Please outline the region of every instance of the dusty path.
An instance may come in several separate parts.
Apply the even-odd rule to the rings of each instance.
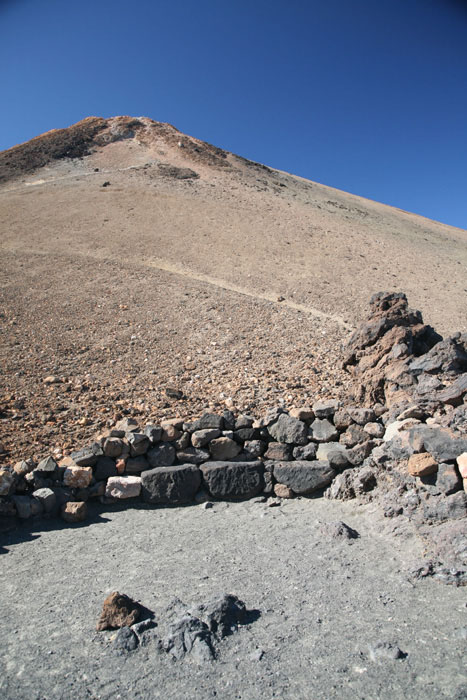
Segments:
[[[465,591],[427,580],[413,585],[406,574],[411,562],[422,555],[420,544],[403,526],[391,533],[394,521],[381,521],[381,514],[369,508],[314,499],[297,499],[274,509],[260,503],[216,504],[209,511],[200,506],[168,509],[112,511],[104,508],[88,526],[54,528],[55,523],[34,524],[4,538],[0,556],[1,614],[4,632],[0,642],[0,696],[6,700],[40,700],[165,698],[288,699],[430,699],[467,697],[467,680],[464,664],[467,626]],[[96,633],[94,629],[104,596],[112,590],[124,591],[152,609],[161,623],[166,605],[176,596],[191,606],[219,592],[232,592],[262,613],[260,619],[221,642],[219,660],[199,666],[190,661],[173,662],[150,645],[122,658],[113,652],[110,633]],[[320,525],[340,518],[362,535],[350,545],[324,535]],[[408,657],[398,660],[371,657],[370,647],[380,641],[396,644]]]

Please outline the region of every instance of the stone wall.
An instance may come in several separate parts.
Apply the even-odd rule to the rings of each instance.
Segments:
[[[378,294],[371,299],[371,315],[350,339],[344,364],[355,377],[355,402],[345,406],[332,399],[288,411],[278,407],[259,418],[226,411],[221,415],[207,413],[194,420],[176,418],[153,425],[141,426],[128,417],[94,442],[62,458],[47,456],[37,464],[27,459],[0,471],[0,516],[9,517],[55,516],[60,513],[65,520],[74,522],[85,519],[87,501],[175,505],[219,499],[245,499],[261,495],[273,499],[324,493],[331,498],[371,498],[374,492],[387,495],[386,516],[423,514],[426,520],[462,519],[467,513],[467,373],[467,335],[458,334],[445,340],[423,322],[420,312],[410,310],[404,294]]]

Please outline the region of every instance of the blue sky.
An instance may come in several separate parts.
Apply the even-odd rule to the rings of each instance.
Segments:
[[[142,115],[173,124],[182,131],[249,158],[304,177],[467,229],[467,2],[460,0],[168,0],[81,0],[77,3],[54,0],[0,0],[0,78],[3,98],[0,113],[0,150],[50,129],[67,126],[87,116]]]

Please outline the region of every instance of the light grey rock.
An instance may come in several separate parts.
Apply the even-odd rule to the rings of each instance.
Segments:
[[[53,512],[56,507],[57,503],[55,493],[51,489],[47,488],[42,488],[33,492],[32,496],[40,502],[45,513],[49,513]]]
[[[323,401],[318,401],[313,404],[312,408],[313,412],[317,419],[322,419],[330,417],[338,410],[339,406],[339,402],[334,399]]]
[[[339,434],[337,430],[333,424],[325,418],[326,419],[320,419],[316,418],[313,422],[310,427],[311,435],[312,439],[317,442],[328,442],[336,440],[339,438]]]

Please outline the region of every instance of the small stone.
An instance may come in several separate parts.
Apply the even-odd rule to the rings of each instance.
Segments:
[[[63,483],[67,486],[74,488],[86,488],[91,482],[93,475],[92,467],[77,467],[66,467],[63,477]]]
[[[18,476],[22,477],[29,473],[33,470],[34,466],[33,464],[27,461],[23,460],[18,462],[13,466],[13,470]]]
[[[317,452],[315,443],[310,443],[304,446],[298,446],[293,449],[293,458],[296,460],[315,460]]]
[[[328,442],[336,440],[339,438],[339,434],[337,430],[333,424],[326,419],[316,419],[311,425],[310,427],[312,439],[318,442]]]
[[[117,423],[115,427],[115,431],[117,431],[122,434],[114,435],[117,437],[124,437],[125,434],[129,432],[134,432],[132,431],[138,432],[139,430],[138,424],[136,420],[132,418],[124,418]]]
[[[294,497],[294,493],[291,488],[283,484],[277,483],[274,486],[274,491],[275,495],[279,498],[290,499]]]
[[[436,486],[439,488],[441,492],[447,495],[454,493],[462,488],[462,481],[454,465],[451,464],[441,463],[438,467],[436,482]]]
[[[287,460],[291,460],[291,446],[286,444],[276,442],[272,442],[268,444],[268,448],[263,457],[268,460],[278,460],[282,461]]]
[[[150,445],[150,441],[148,436],[143,433],[134,432],[130,432],[126,435],[130,449],[130,455],[133,457],[144,455],[147,451]]]
[[[203,447],[211,442],[211,440],[218,438],[221,434],[220,429],[203,429],[194,432],[191,436],[191,441],[193,446],[199,448]]]
[[[355,423],[362,426],[366,424],[374,421],[376,416],[372,408],[362,408],[351,408],[347,409],[350,416]]]
[[[244,444],[244,449],[245,453],[253,457],[260,457],[266,451],[267,445],[263,440],[247,440]]]
[[[0,496],[7,496],[13,489],[15,481],[15,477],[14,473],[6,469],[0,469]]]
[[[180,424],[180,422],[178,419],[175,421],[165,421],[161,423],[162,431],[162,441],[165,442],[176,440],[181,437],[182,431],[176,426]]]
[[[118,474],[115,461],[109,457],[99,457],[96,465],[94,469],[94,476],[97,481],[101,480],[105,480],[110,477],[115,476]]]
[[[86,503],[82,502],[73,502],[69,501],[63,505],[61,511],[61,515],[62,519],[69,523],[73,523],[80,522],[85,520],[87,516],[87,508]]]
[[[150,465],[148,461],[145,456],[141,455],[136,457],[130,458],[126,461],[126,465],[125,469],[126,473],[131,474],[138,474],[150,468]]]
[[[420,477],[429,475],[435,473],[438,469],[438,465],[430,453],[425,452],[411,455],[408,461],[408,471],[413,476]]]
[[[309,407],[299,407],[297,408],[293,408],[289,411],[289,415],[297,420],[302,421],[308,423],[312,421],[314,416],[313,410]]]
[[[147,425],[143,431],[145,435],[147,435],[151,443],[154,444],[160,442],[162,438],[162,427],[154,425]]]
[[[376,422],[368,422],[364,427],[365,432],[372,437],[377,438],[382,438],[385,432],[384,427],[380,424]]]
[[[44,474],[51,475],[57,468],[57,462],[53,458],[49,456],[40,462],[35,469],[36,472],[40,472]]]
[[[252,427],[254,422],[254,418],[250,416],[247,416],[242,414],[236,419],[235,424],[234,430],[238,430],[244,428],[250,428]]]
[[[340,409],[334,414],[333,421],[335,427],[342,431],[349,427],[353,422],[347,410],[348,409]]]
[[[191,434],[188,432],[182,432],[182,435],[175,441],[173,443],[174,448],[177,452],[181,450],[184,450],[190,446],[191,438]]]
[[[121,458],[116,460],[116,469],[118,474],[121,475],[125,472],[126,464],[126,459]]]
[[[123,448],[123,441],[119,438],[111,438],[106,439],[104,443],[103,450],[105,457],[111,457],[115,458],[120,456],[122,452]]]
[[[168,444],[160,444],[149,450],[146,456],[148,462],[151,468],[166,466],[172,466],[175,460],[176,455],[174,447]]]
[[[45,513],[51,513],[55,509],[56,505],[56,498],[55,494],[51,489],[47,488],[42,488],[33,492],[32,496],[40,502]]]
[[[139,496],[141,492],[141,477],[133,476],[120,476],[116,477],[112,477],[108,479],[106,487],[105,496],[109,498],[121,499],[134,498]]]
[[[355,530],[341,521],[335,521],[323,524],[320,529],[325,535],[334,539],[343,540],[347,540],[356,539],[360,537],[359,533]]]
[[[72,452],[71,456],[76,466],[83,467],[93,467],[96,463],[99,456],[93,446],[89,446],[77,451]],[[100,454],[103,454],[102,450]]]
[[[347,447],[353,447],[358,444],[364,442],[368,440],[368,434],[359,424],[353,424],[348,427],[346,431],[340,435],[339,442]]]
[[[317,419],[322,419],[327,418],[333,416],[339,407],[339,402],[334,399],[324,401],[319,401],[314,404],[312,408],[313,412]]]
[[[176,455],[178,462],[183,463],[193,464],[197,465],[210,459],[210,453],[206,450],[192,447],[188,447],[182,450],[177,451]]]
[[[51,375],[48,376],[43,379],[44,383],[49,385],[53,384],[60,383],[61,380],[58,377]]]
[[[15,505],[18,517],[21,519],[26,519],[32,516],[32,511],[31,506],[32,500],[29,496],[23,495],[12,495],[12,500]]]
[[[467,452],[465,452],[461,454],[456,459],[460,474],[465,479],[467,479]]]
[[[241,446],[233,440],[226,437],[220,437],[212,440],[209,444],[209,450],[213,459],[223,461],[232,459],[238,455],[241,450]]]
[[[140,616],[141,608],[139,604],[126,595],[117,592],[113,592],[105,599],[102,612],[96,627],[98,631],[109,629],[117,629],[130,626],[137,622]]]
[[[382,661],[388,661],[398,660],[406,658],[407,654],[403,653],[397,645],[386,642],[378,642],[373,645],[369,645],[369,656],[371,660],[375,662]]]
[[[134,632],[130,627],[126,626],[119,629],[113,641],[114,648],[120,653],[123,654],[128,653],[135,650],[138,646],[138,638]]]
[[[223,417],[218,415],[209,413],[205,413],[203,416],[194,422],[190,426],[190,432],[195,432],[199,430],[210,429],[215,429],[222,430],[223,426]],[[231,414],[231,412],[229,411],[226,413]]]

